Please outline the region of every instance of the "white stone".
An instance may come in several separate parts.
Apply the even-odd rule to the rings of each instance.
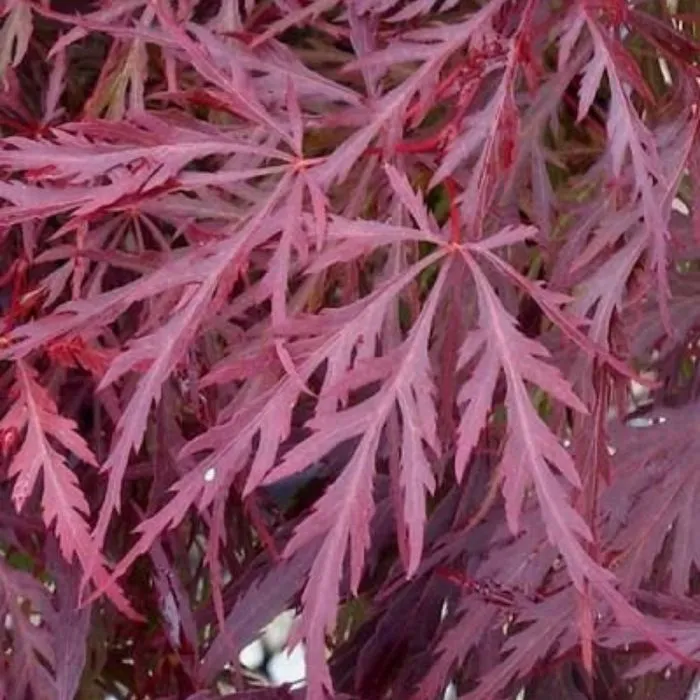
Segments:
[[[290,652],[286,650],[274,655],[270,660],[267,666],[267,673],[273,685],[292,684],[305,680],[306,673],[305,660],[305,651],[303,645],[299,644]]]
[[[686,204],[680,199],[676,197],[672,201],[672,209],[683,215],[687,216],[690,212]]]
[[[262,643],[260,639],[257,639],[242,649],[239,655],[239,661],[242,666],[250,670],[256,670],[263,664],[265,657],[265,651]]]
[[[443,698],[443,700],[457,700],[457,693],[456,686],[451,681],[446,688]]]
[[[295,614],[293,610],[287,610],[276,617],[264,630],[263,637],[266,646],[272,652],[277,652],[282,650],[288,641],[292,626],[294,622]]]

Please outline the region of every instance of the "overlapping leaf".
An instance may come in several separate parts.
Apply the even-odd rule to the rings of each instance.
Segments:
[[[309,672],[306,697],[411,694],[433,700],[451,679],[470,697],[490,698],[523,685],[527,697],[544,697],[555,675],[572,690],[572,667],[621,670],[612,650],[628,644],[655,644],[634,672],[657,673],[670,663],[691,664],[699,649],[692,599],[700,556],[693,545],[698,486],[693,475],[698,363],[693,301],[697,299],[698,143],[695,18],[672,19],[674,3],[487,1],[476,3],[374,0],[252,3],[143,2],[41,3],[13,0],[3,7],[0,56],[0,234],[1,467],[20,513],[0,512],[2,611],[15,625],[4,630],[5,694],[64,698],[118,681],[134,695],[207,696],[218,681],[231,682],[238,694],[272,696],[228,663],[281,606],[299,604]],[[614,391],[623,416],[629,379],[642,369],[658,381],[646,401],[675,403],[649,413],[660,421],[646,429],[610,427]],[[483,592],[500,583],[522,587],[507,614],[509,629]],[[450,591],[435,568],[445,564],[494,582]],[[402,610],[386,604],[398,591],[416,604],[414,626],[395,634]],[[127,578],[150,624],[138,627],[115,579]],[[70,353],[94,344],[103,355],[99,372]],[[95,607],[78,611],[81,573]],[[630,603],[652,606],[656,617],[644,618]],[[118,607],[96,604],[105,592]],[[121,558],[110,575],[105,558]]]
[[[89,507],[65,452],[70,453],[80,461],[92,466],[97,466],[95,458],[85,441],[76,431],[76,423],[59,415],[51,395],[38,383],[35,371],[18,361],[16,391],[20,396],[0,422],[2,431],[16,431],[22,441],[10,464],[9,474],[14,480],[12,496],[16,508],[20,512],[41,482],[41,506],[45,525],[54,529],[63,555],[70,562],[75,556],[86,569],[90,561],[91,543],[90,529],[86,519],[89,514]],[[110,586],[107,592],[114,604],[122,611],[130,615],[136,615],[118,586]],[[98,559],[92,578],[100,586],[107,580],[107,571],[103,561]],[[62,448],[61,452],[53,444],[54,439]]]
[[[402,428],[401,451],[402,465],[401,484],[404,506],[403,520],[408,528],[409,573],[415,570],[421,554],[425,516],[425,490],[433,491],[434,479],[422,442],[437,448],[435,430],[435,410],[430,405],[431,386],[428,347],[434,316],[449,267],[444,267],[420,317],[403,346],[397,352],[394,366],[381,363],[388,376],[380,392],[368,400],[337,413],[317,415],[308,425],[316,433],[288,453],[270,478],[276,479],[296,472],[322,457],[335,446],[357,436],[361,436],[353,455],[341,474],[329,488],[314,512],[297,530],[286,552],[291,554],[310,542],[320,538],[320,548],[310,572],[309,581],[304,591],[301,636],[307,641],[309,669],[310,697],[323,697],[322,689],[331,690],[330,678],[325,668],[325,634],[333,630],[338,600],[338,592],[347,551],[349,559],[350,585],[353,592],[357,591],[363,570],[365,553],[369,545],[369,522],[373,511],[372,484],[376,459],[383,430],[393,411],[398,407]]]

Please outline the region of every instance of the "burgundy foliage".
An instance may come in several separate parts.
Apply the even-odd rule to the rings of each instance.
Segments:
[[[700,86],[700,15],[694,2],[603,0],[211,0],[0,1],[0,465],[0,696],[18,700],[115,697],[297,699],[435,700],[450,683],[468,700],[500,698],[683,698],[700,665],[700,478]],[[304,643],[308,675],[305,688],[270,688],[238,663],[238,654],[278,612],[298,610],[292,642]]]

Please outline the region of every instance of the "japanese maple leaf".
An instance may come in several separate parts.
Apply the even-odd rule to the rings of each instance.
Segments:
[[[462,472],[486,423],[498,377],[504,373],[507,387],[505,404],[508,415],[508,432],[500,467],[509,525],[516,533],[523,499],[529,485],[534,484],[552,540],[561,546],[575,541],[577,537],[590,538],[590,530],[568,501],[568,495],[549,465],[554,466],[575,487],[580,487],[580,479],[571,457],[537,413],[533,405],[526,381],[538,386],[569,407],[585,413],[587,410],[558,371],[543,361],[550,354],[540,343],[525,336],[516,328],[514,318],[508,314],[481,269],[470,255],[466,254],[465,259],[475,282],[479,306],[479,328],[468,335],[461,351],[461,364],[476,363],[471,377],[462,388],[459,398],[464,408],[459,428],[459,440],[456,460],[458,475]],[[581,571],[572,573],[578,577]]]
[[[611,96],[606,126],[608,140],[606,158],[612,169],[612,181],[617,184],[625,181],[628,154],[631,168],[631,201],[640,207],[637,216],[642,218],[645,237],[644,250],[648,250],[657,276],[661,314],[667,329],[671,327],[668,305],[670,290],[668,278],[668,254],[670,202],[675,191],[674,174],[666,172],[655,135],[644,122],[631,101],[630,88],[649,102],[653,102],[653,95],[644,80],[637,64],[611,32],[592,16],[585,3],[577,3],[562,39],[564,50],[559,62],[568,60],[571,49],[585,26],[590,36],[593,54],[583,71],[579,96],[578,121],[584,119],[592,106],[604,75],[608,78]],[[601,247],[601,240],[610,243],[610,235],[603,231],[593,238],[593,247]],[[696,112],[691,118],[691,142],[697,128],[698,116]],[[689,157],[690,147],[680,151],[685,162]],[[679,124],[679,131],[686,130],[685,117]]]
[[[409,557],[409,574],[417,569],[422,548],[425,519],[425,492],[434,490],[435,480],[423,444],[430,445],[437,451],[436,412],[430,395],[434,392],[427,349],[436,309],[450,266],[448,262],[443,267],[418,320],[404,343],[396,352],[393,364],[378,358],[381,369],[377,373],[367,368],[367,375],[373,379],[388,374],[380,391],[369,399],[342,411],[320,412],[307,424],[315,433],[291,450],[277,469],[266,479],[268,483],[295,473],[321,458],[336,446],[356,436],[361,436],[355,452],[339,477],[329,488],[311,515],[299,526],[285,552],[288,557],[312,541],[318,540],[320,548],[312,566],[302,599],[303,611],[299,635],[306,640],[309,669],[309,698],[319,698],[332,687],[325,662],[325,632],[332,632],[338,605],[340,582],[347,551],[349,555],[351,591],[357,592],[364,566],[364,556],[369,543],[369,525],[374,508],[372,486],[376,459],[384,427],[397,408],[401,419],[401,454],[402,470],[400,482],[404,511],[401,519],[408,531],[399,535],[407,538]]]
[[[0,691],[8,691],[7,698],[24,698],[31,692],[31,697],[44,698],[56,697],[56,683],[53,675],[56,669],[56,651],[53,646],[51,632],[46,623],[46,617],[52,614],[51,600],[48,591],[44,585],[29,573],[15,569],[7,563],[5,557],[0,557],[0,612],[4,627],[2,635],[6,658],[9,657],[9,663],[3,667],[3,676],[0,680]],[[33,625],[27,612],[42,616],[41,625]]]
[[[0,11],[0,17],[4,18],[0,30],[0,81],[4,81],[7,68],[17,68],[26,54],[33,29],[31,4],[28,0],[9,0]]]
[[[512,532],[519,531],[519,520],[526,489],[533,484],[548,537],[561,552],[572,580],[579,591],[585,592],[587,582],[611,607],[619,622],[643,634],[661,649],[683,663],[689,661],[658,630],[627,602],[614,585],[615,576],[593,559],[583,546],[582,541],[592,541],[590,528],[572,505],[569,493],[552,467],[573,487],[580,488],[581,482],[572,457],[534,409],[526,382],[536,385],[570,408],[585,413],[586,409],[561,374],[543,360],[550,354],[540,343],[521,334],[515,327],[515,319],[509,315],[475,260],[464,250],[464,259],[472,274],[476,286],[479,306],[479,328],[468,336],[461,350],[461,363],[477,362],[472,375],[462,389],[460,399],[465,405],[459,430],[457,469],[470,456],[488,415],[488,396],[492,396],[501,371],[505,377],[506,387],[505,407],[508,417],[508,429],[496,477],[502,480],[506,506],[506,519]]]
[[[459,24],[447,27],[439,26],[417,31],[411,35],[417,41],[411,48],[411,60],[423,59],[423,63],[402,83],[378,99],[374,100],[363,126],[347,139],[320,165],[314,169],[319,183],[328,186],[337,180],[344,180],[355,163],[370,143],[379,136],[383,129],[392,134],[399,133],[396,125],[404,120],[407,107],[416,94],[421,94],[422,100],[429,101],[426,96],[433,93],[434,79],[454,52],[458,51],[473,36],[478,35],[501,9],[507,0],[492,0]],[[405,44],[375,52],[371,57],[373,66],[379,67],[406,60],[407,53]]]
[[[700,492],[700,481],[695,458],[699,446],[696,427],[700,416],[700,408],[696,401],[679,410],[668,408],[653,411],[640,418],[642,425],[621,425],[613,434],[615,480],[603,497],[603,528],[609,542],[606,547],[609,551],[618,553],[615,557],[620,577],[630,589],[637,588],[654,575],[667,575],[669,591],[678,596],[686,595],[691,585],[693,572],[700,562],[700,548],[695,533],[696,506]],[[665,549],[669,558],[659,556]]]
[[[89,506],[76,476],[63,451],[58,450],[54,442],[86,464],[97,466],[95,456],[77,432],[75,422],[60,415],[54,402],[47,390],[38,383],[36,370],[19,360],[16,364],[17,379],[15,387],[18,397],[0,423],[0,431],[15,431],[24,437],[10,464],[9,473],[15,480],[11,497],[17,509],[21,511],[41,476],[42,492],[41,501],[44,523],[55,531],[63,557],[70,562],[75,555],[86,569],[92,546],[89,527],[85,519],[89,512]],[[106,591],[111,601],[123,612],[131,617],[138,618],[118,586],[110,585]],[[108,573],[101,558],[96,564],[92,578],[98,585],[106,583]]]

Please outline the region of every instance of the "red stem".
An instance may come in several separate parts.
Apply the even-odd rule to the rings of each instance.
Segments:
[[[462,241],[461,231],[462,227],[461,216],[456,202],[457,196],[457,183],[451,176],[445,180],[445,186],[450,203],[449,215],[451,236],[450,241],[456,245],[460,245]]]

